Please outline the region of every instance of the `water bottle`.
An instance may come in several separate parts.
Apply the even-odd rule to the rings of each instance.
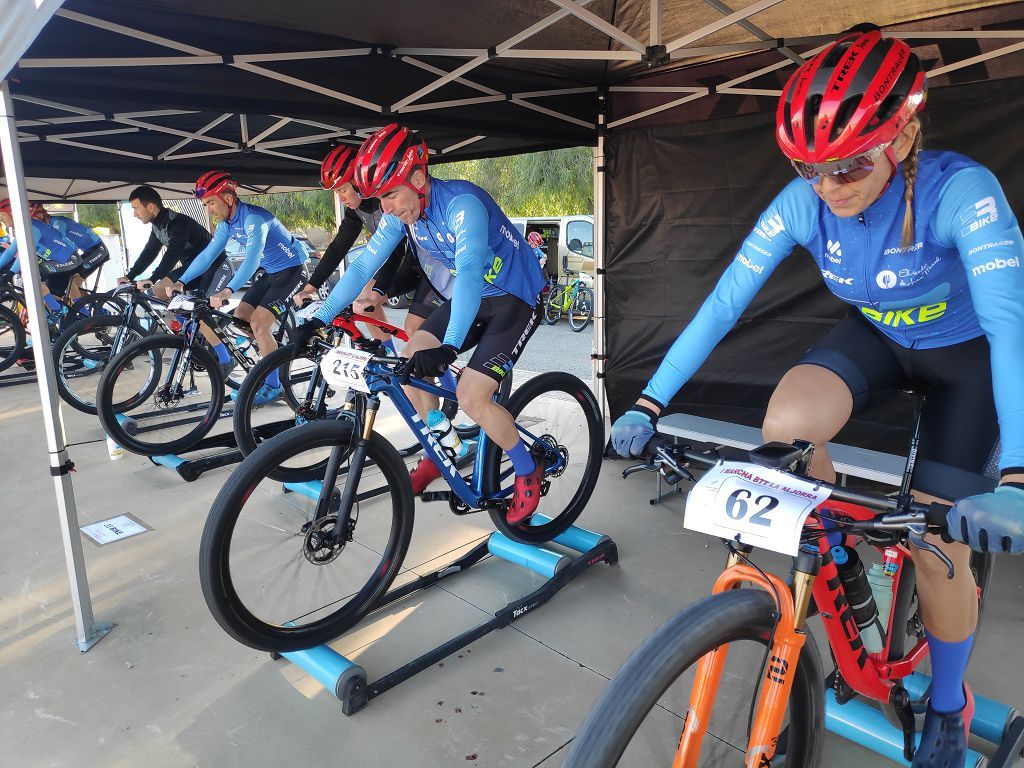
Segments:
[[[116,461],[122,459],[124,455],[124,448],[112,438],[108,436],[106,440],[108,451],[108,455],[111,461]]]
[[[878,613],[879,622],[883,628],[888,627],[893,595],[893,580],[888,574],[883,564],[873,563],[866,576]]]
[[[461,440],[448,418],[439,410],[433,410],[428,413],[427,420],[427,425],[439,443],[453,459],[457,459],[466,454],[468,448]]]
[[[837,546],[830,549],[834,560],[864,646],[869,653],[880,653],[884,646],[885,630],[879,621],[878,610],[862,564],[855,550],[845,546]]]

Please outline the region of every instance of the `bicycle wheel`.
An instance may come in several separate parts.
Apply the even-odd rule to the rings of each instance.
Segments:
[[[121,350],[146,334],[134,322],[126,328],[118,340],[118,334],[123,325],[123,319],[103,316],[81,320],[71,325],[58,338],[52,347],[57,389],[63,401],[77,410],[92,415],[97,415],[96,401],[97,383],[112,356],[112,345],[116,342]]]
[[[550,290],[545,306],[544,319],[547,324],[552,325],[556,324],[561,317],[563,309],[565,287],[561,287]]]
[[[734,685],[744,682],[754,688],[761,677],[760,669],[754,676],[729,674],[733,661],[761,660],[774,625],[775,605],[772,596],[758,589],[741,589],[707,597],[674,616],[638,647],[605,689],[577,733],[562,768],[608,768],[619,765],[671,765],[682,730],[689,725],[683,718],[687,697],[671,697],[671,731],[664,727],[666,718],[648,718],[670,687],[691,669],[707,652],[730,643],[728,664],[722,679],[730,688],[727,694],[735,693]],[[818,652],[813,637],[808,636],[796,666],[789,702],[789,723],[784,741],[785,765],[814,767],[820,763],[824,730],[824,689]],[[695,725],[711,732],[745,728],[752,696],[738,695],[733,712],[715,710],[711,723]],[[704,740],[704,752],[718,751],[732,756],[702,762],[707,765],[737,765],[735,743],[744,743],[746,738],[731,736]],[[724,695],[715,702],[729,708]],[[782,754],[771,765],[782,765]],[[744,640],[756,645],[744,648]]]
[[[581,287],[574,298],[568,314],[568,323],[571,330],[575,332],[581,332],[589,323],[592,315],[593,307],[593,293],[589,288]]]
[[[527,543],[540,543],[550,540],[568,528],[580,514],[591,496],[600,472],[605,441],[603,422],[597,402],[589,388],[579,378],[564,372],[549,372],[537,376],[525,383],[512,395],[506,408],[514,417],[521,436],[536,460],[544,462],[549,469],[545,476],[538,516],[513,526],[506,521],[504,510],[489,510],[494,526],[506,536]],[[500,487],[505,498],[510,497],[514,472],[507,454],[488,441],[484,467],[487,488],[491,491]]]
[[[17,315],[5,306],[0,306],[0,371],[5,370],[15,363],[24,353],[26,341],[25,329]]]
[[[188,349],[185,337],[161,334],[144,338],[128,346],[110,362],[100,378],[96,398],[98,415],[105,432],[128,450],[144,455],[159,455],[179,453],[195,446],[216,424],[224,399],[224,385],[216,358],[197,343]]]
[[[70,325],[83,319],[95,317],[119,317],[123,315],[126,304],[124,300],[106,293],[90,294],[81,297],[72,303],[66,317],[62,322],[63,328],[67,329]]]
[[[326,421],[301,425],[268,440],[238,466],[215,499],[203,532],[200,551],[200,576],[203,595],[215,619],[229,635],[249,647],[280,653],[303,649],[331,641],[355,625],[385,593],[399,571],[408,548],[413,526],[413,498],[406,468],[392,446],[374,432],[369,439],[352,511],[351,539],[332,549],[313,539],[333,529],[339,503],[349,477],[349,447],[355,439],[350,421]],[[336,479],[322,480],[332,491],[326,516],[315,519],[316,502],[295,494],[284,495],[279,484],[266,480],[275,468],[304,454],[325,455],[341,450],[346,456]]]
[[[295,409],[286,401],[259,407],[255,405],[255,397],[272,371],[276,369],[286,392],[290,367],[298,360],[311,361],[306,350],[298,350],[293,344],[278,349],[260,361],[246,376],[234,399],[233,427],[237,445],[245,457],[255,451],[258,446],[284,429],[307,422],[338,418],[345,403],[327,383],[314,364],[309,370],[304,383],[304,391],[299,392],[299,386],[293,382],[292,391],[299,400]],[[292,462],[269,471],[268,477],[285,482],[303,482],[323,477],[327,457],[316,457],[312,464]],[[365,402],[358,398],[355,403],[360,406]]]

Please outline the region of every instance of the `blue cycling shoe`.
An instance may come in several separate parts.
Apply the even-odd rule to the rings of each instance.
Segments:
[[[967,727],[974,713],[974,700],[969,688],[965,686],[966,705],[963,710],[950,713],[941,713],[934,711],[929,702],[919,744],[915,752],[910,768],[964,768],[967,751]]]
[[[283,394],[283,387],[274,387],[264,384],[260,388],[255,397],[253,403],[256,406],[262,406],[267,405],[281,398]]]

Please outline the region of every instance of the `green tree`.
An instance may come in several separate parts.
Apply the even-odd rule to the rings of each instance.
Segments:
[[[99,227],[105,227],[116,233],[120,233],[120,224],[117,205],[112,203],[96,204],[86,204],[77,204],[79,220],[82,224],[90,228]]]

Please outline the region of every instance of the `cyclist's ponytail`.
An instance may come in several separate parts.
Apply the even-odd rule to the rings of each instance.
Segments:
[[[901,249],[906,250],[912,247],[915,241],[915,232],[913,208],[913,203],[918,165],[918,153],[921,147],[922,139],[922,133],[919,119],[915,116],[911,122],[917,125],[917,130],[908,155],[903,161],[901,166],[905,184],[905,195],[906,207],[902,232]]]

